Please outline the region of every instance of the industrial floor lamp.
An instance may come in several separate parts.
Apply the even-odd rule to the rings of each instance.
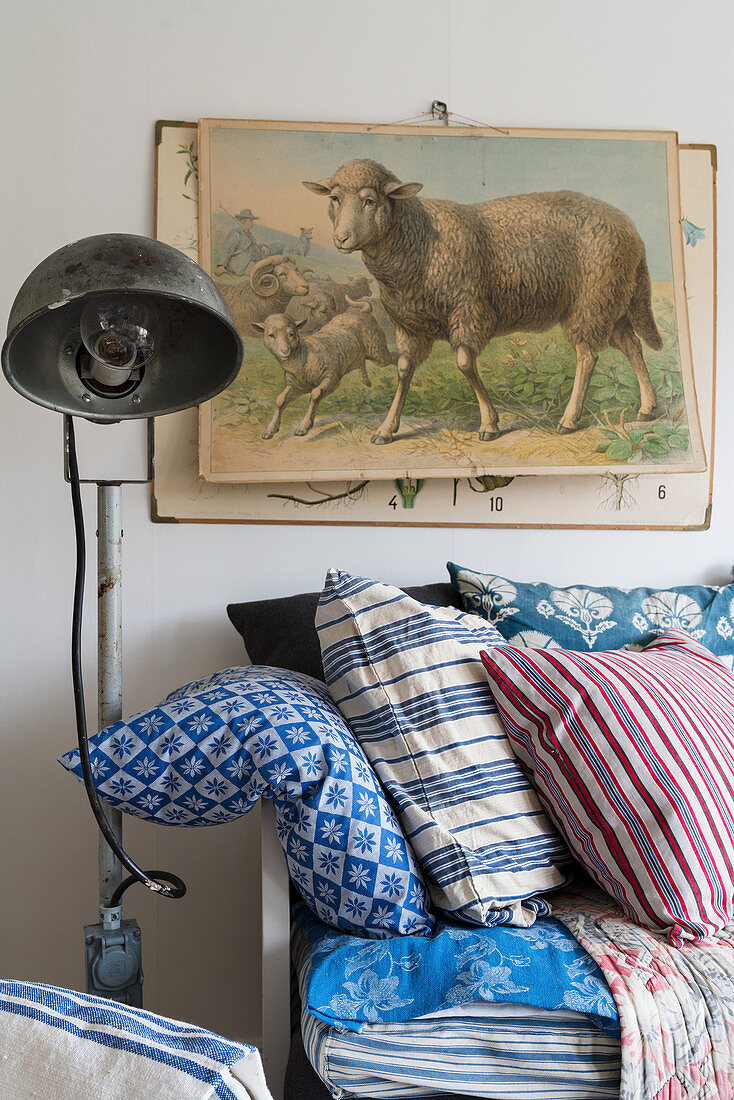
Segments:
[[[84,238],[51,254],[26,278],[12,306],[2,356],[3,371],[11,385],[29,400],[64,414],[65,475],[71,486],[77,550],[72,637],[72,669],[78,741],[86,791],[101,834],[99,846],[99,923],[85,928],[88,991],[131,1004],[142,1004],[140,932],[136,921],[122,921],[121,897],[128,886],[138,881],[163,897],[180,898],[187,890],[181,879],[165,871],[143,871],[123,849],[121,811],[102,805],[96,791],[88,747],[81,664],[81,633],[85,567],[85,542],[73,417],[109,424],[129,419],[148,419],[146,482],[153,477],[152,417],[196,406],[216,395],[236,378],[242,359],[242,342],[224,301],[211,279],[195,262],[173,247],[137,235],[111,234]],[[123,481],[97,481],[98,583],[98,718],[100,729],[122,718],[122,630],[121,607],[122,555],[121,496]],[[123,866],[130,876],[122,880]]]

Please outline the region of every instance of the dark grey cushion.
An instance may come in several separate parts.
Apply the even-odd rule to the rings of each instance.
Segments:
[[[283,598],[230,604],[227,608],[228,617],[243,639],[248,656],[252,663],[277,667],[307,674],[323,681],[324,677],[319,640],[313,623],[320,594],[313,592]],[[419,602],[435,606],[451,606],[463,610],[461,599],[449,583],[438,583],[429,585],[407,587],[403,591]]]
[[[292,1033],[291,1043],[284,1085],[284,1094],[285,1100],[332,1100],[332,1094],[326,1087],[316,1073],[309,1062],[304,1049],[300,1028],[298,1026]]]

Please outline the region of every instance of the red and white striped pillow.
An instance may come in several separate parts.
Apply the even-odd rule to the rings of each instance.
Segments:
[[[683,631],[673,630],[652,641],[642,652],[614,651],[585,654],[563,650],[537,650],[500,646],[482,655],[505,729],[520,762],[528,771],[549,816],[595,881],[619,902],[629,917],[650,928],[664,928],[672,944],[700,940],[734,921],[734,676],[716,657]]]

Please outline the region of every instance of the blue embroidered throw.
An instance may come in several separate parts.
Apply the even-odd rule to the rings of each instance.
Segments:
[[[506,641],[513,645],[537,649],[558,647],[584,652],[616,649],[632,645],[640,648],[670,629],[683,629],[731,667],[734,662],[734,585],[718,586],[692,585],[667,589],[598,587],[578,585],[561,588],[544,582],[526,583],[466,568],[449,562],[446,567],[467,611],[481,616],[498,629]]]
[[[600,1029],[619,1035],[618,1015],[612,994],[599,966],[561,923],[551,918],[539,918],[531,928],[495,927],[465,927],[439,920],[430,937],[410,937],[369,943],[344,934],[336,934],[316,919],[302,904],[294,907],[294,923],[311,948],[305,980],[305,1004],[310,1013],[329,1024],[360,1032],[365,1023],[399,1022],[481,1001],[526,1005],[549,1010],[564,1009],[586,1014]]]
[[[90,741],[90,756],[99,794],[125,812],[165,825],[211,825],[229,821],[248,812],[262,796],[274,799],[278,834],[293,882],[313,911],[327,924],[364,935],[426,934],[432,925],[423,878],[403,833],[362,750],[332,701],[324,684],[306,675],[260,666],[227,669],[179,688],[153,709],[109,726]],[[78,749],[61,756],[62,765],[81,778]]]

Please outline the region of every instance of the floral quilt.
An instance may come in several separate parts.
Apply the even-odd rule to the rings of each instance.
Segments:
[[[621,914],[612,900],[595,890],[567,891],[554,899],[554,913],[599,965],[614,995],[621,1027],[622,1065],[620,1100],[732,1100],[734,1096],[734,925],[706,940],[677,948],[670,945],[663,935],[640,927]]]

